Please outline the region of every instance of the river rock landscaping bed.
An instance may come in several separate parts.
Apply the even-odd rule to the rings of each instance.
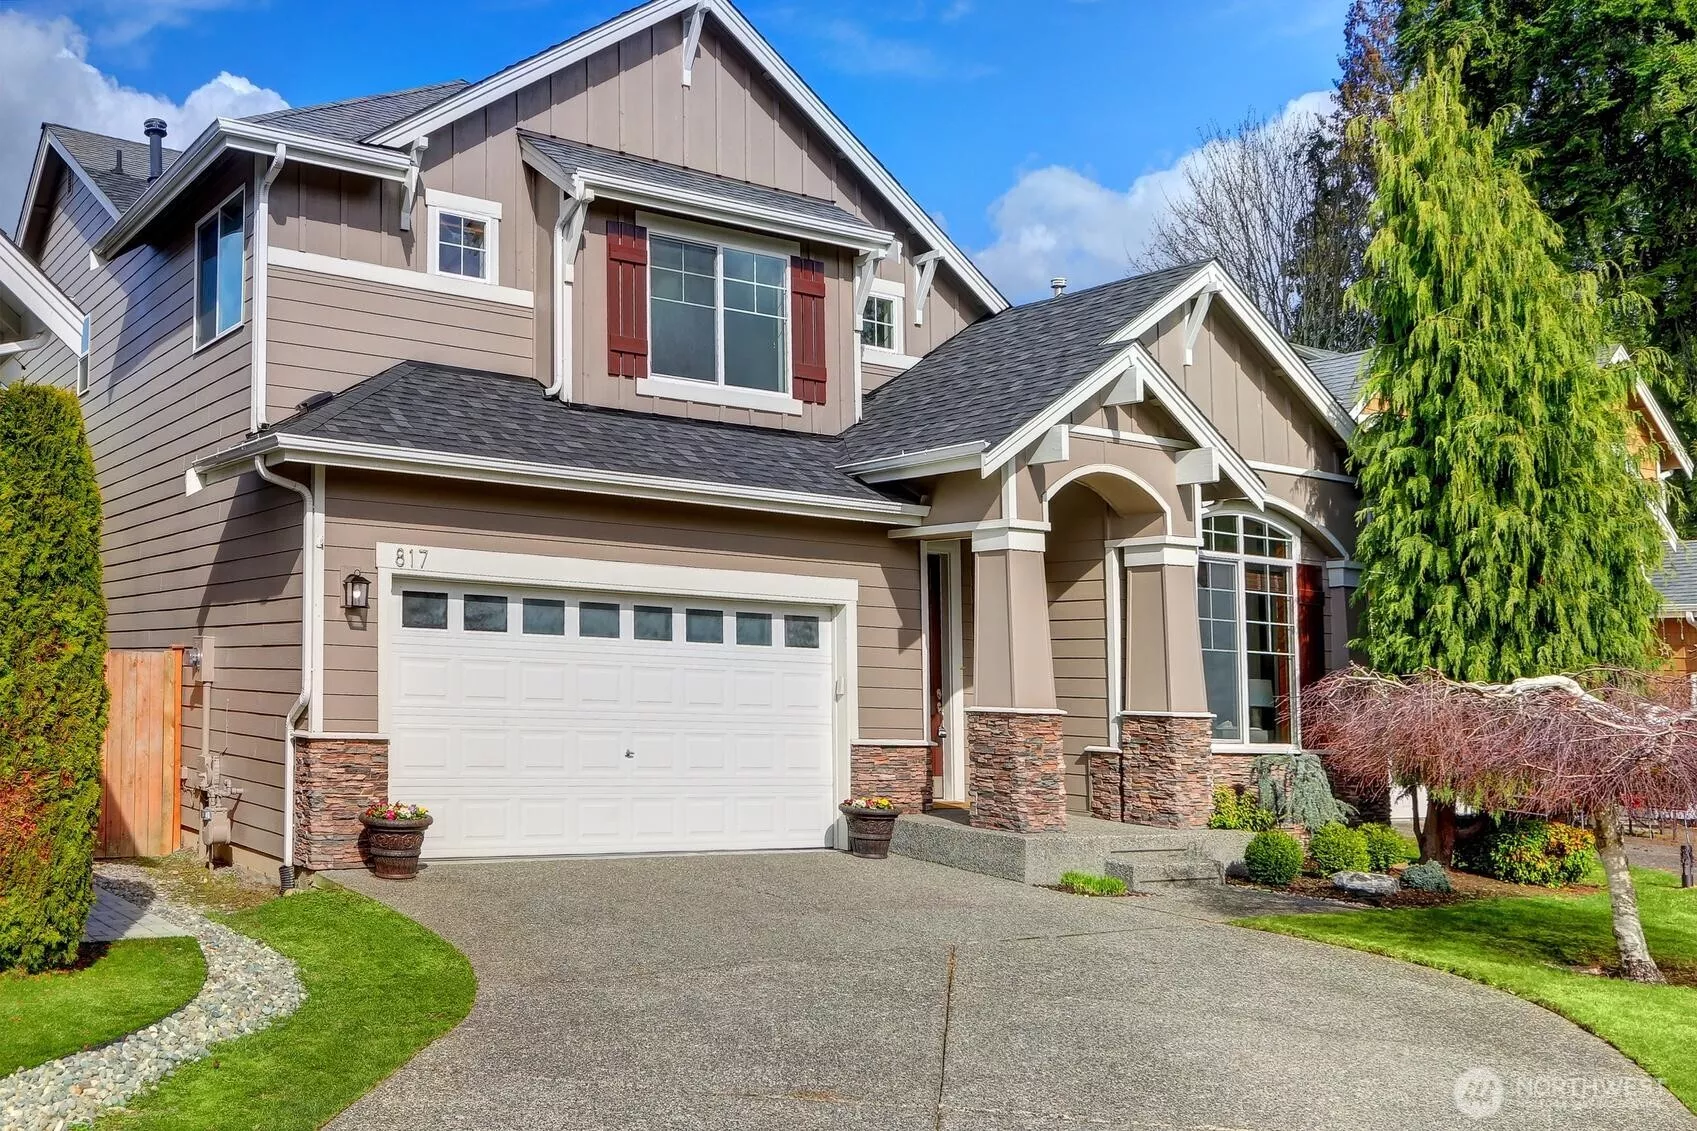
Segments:
[[[130,865],[98,864],[96,884],[183,928],[197,940],[207,963],[207,976],[199,994],[178,1012],[100,1048],[87,1050],[0,1078],[0,1131],[54,1131],[72,1124],[89,1123],[104,1110],[135,1097],[181,1065],[204,1057],[213,1045],[258,1031],[299,1008],[307,996],[292,962],[269,947],[164,896],[146,869]]]

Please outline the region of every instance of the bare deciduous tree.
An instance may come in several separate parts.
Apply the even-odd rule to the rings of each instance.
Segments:
[[[1146,250],[1133,264],[1145,271],[1213,258],[1218,261],[1283,335],[1292,335],[1301,303],[1301,280],[1291,268],[1297,261],[1301,228],[1313,205],[1314,181],[1307,163],[1318,125],[1312,114],[1289,113],[1275,118],[1248,117],[1229,131],[1216,125],[1203,133],[1201,146],[1183,162],[1184,192],[1168,198],[1166,211],[1156,224]]]
[[[1324,752],[1332,775],[1362,785],[1383,784],[1387,777],[1448,783],[1464,801],[1478,809],[1588,818],[1594,829],[1608,884],[1613,926],[1624,976],[1644,983],[1664,980],[1647,946],[1620,830],[1622,813],[1628,809],[1687,811],[1697,797],[1697,709],[1675,703],[1636,672],[1587,673],[1584,682],[1568,676],[1541,676],[1500,684],[1459,682],[1431,672],[1399,679],[1352,667],[1305,688],[1301,702],[1306,733]]]

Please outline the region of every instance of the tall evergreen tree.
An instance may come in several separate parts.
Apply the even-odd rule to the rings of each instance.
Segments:
[[[1455,679],[1499,681],[1601,665],[1640,666],[1647,662],[1658,598],[1648,579],[1661,554],[1647,484],[1631,470],[1627,453],[1627,375],[1596,362],[1606,332],[1595,276],[1565,269],[1559,229],[1540,211],[1521,173],[1522,159],[1498,150],[1507,123],[1501,114],[1482,127],[1471,125],[1459,91],[1459,52],[1440,65],[1428,59],[1423,76],[1394,98],[1390,117],[1375,129],[1378,187],[1364,278],[1350,293],[1378,323],[1378,343],[1364,393],[1377,414],[1356,436],[1364,519],[1357,547],[1365,606],[1360,644],[1375,668],[1398,675],[1431,668]]]
[[[1362,277],[1364,252],[1371,235],[1369,214],[1375,192],[1372,124],[1386,117],[1399,80],[1394,57],[1396,26],[1402,0],[1352,0],[1345,22],[1345,52],[1340,57],[1334,109],[1317,130],[1306,159],[1313,187],[1311,204],[1299,226],[1293,274],[1302,280],[1299,309],[1293,323],[1293,338],[1305,344],[1340,350],[1356,350],[1372,342],[1373,328],[1369,314],[1346,300],[1347,288]]]

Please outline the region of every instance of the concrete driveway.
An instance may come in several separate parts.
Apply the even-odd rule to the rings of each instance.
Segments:
[[[358,872],[334,877],[383,900],[449,938],[472,959],[480,984],[471,1016],[338,1119],[333,1129],[742,1129],[1228,1129],[1683,1128],[1697,1126],[1680,1105],[1609,1047],[1542,1009],[1476,985],[1393,961],[1222,925],[1225,908],[1186,896],[1089,900],[899,858],[871,863],[831,853],[439,864],[410,884],[383,883]],[[1484,1084],[1472,1094],[1488,1107],[1495,1078],[1506,1092],[1499,1115],[1477,1122],[1457,1109],[1455,1081],[1471,1069]],[[1612,1098],[1572,1100],[1572,1080]]]

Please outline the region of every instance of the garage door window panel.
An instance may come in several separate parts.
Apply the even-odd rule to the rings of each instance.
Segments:
[[[476,594],[467,594],[463,600],[462,624],[466,632],[506,633],[508,629],[508,599],[503,596]]]
[[[686,641],[691,643],[722,644],[724,640],[723,613],[715,610],[690,609],[686,613]]]
[[[584,601],[579,604],[579,634],[581,638],[614,639],[620,638],[620,606],[616,604]]]
[[[669,642],[674,636],[672,607],[640,605],[634,607],[634,627],[636,639],[640,641]]]
[[[448,594],[444,592],[404,591],[402,598],[402,627],[409,628],[446,630],[448,626]]]
[[[785,630],[785,647],[793,648],[817,649],[819,645],[819,620],[818,616],[788,615],[784,618]]]
[[[559,600],[524,598],[522,613],[522,632],[527,635],[561,636],[565,635],[565,601]]]
[[[772,642],[772,617],[770,613],[738,612],[736,616],[736,644],[747,646],[770,646]]]

